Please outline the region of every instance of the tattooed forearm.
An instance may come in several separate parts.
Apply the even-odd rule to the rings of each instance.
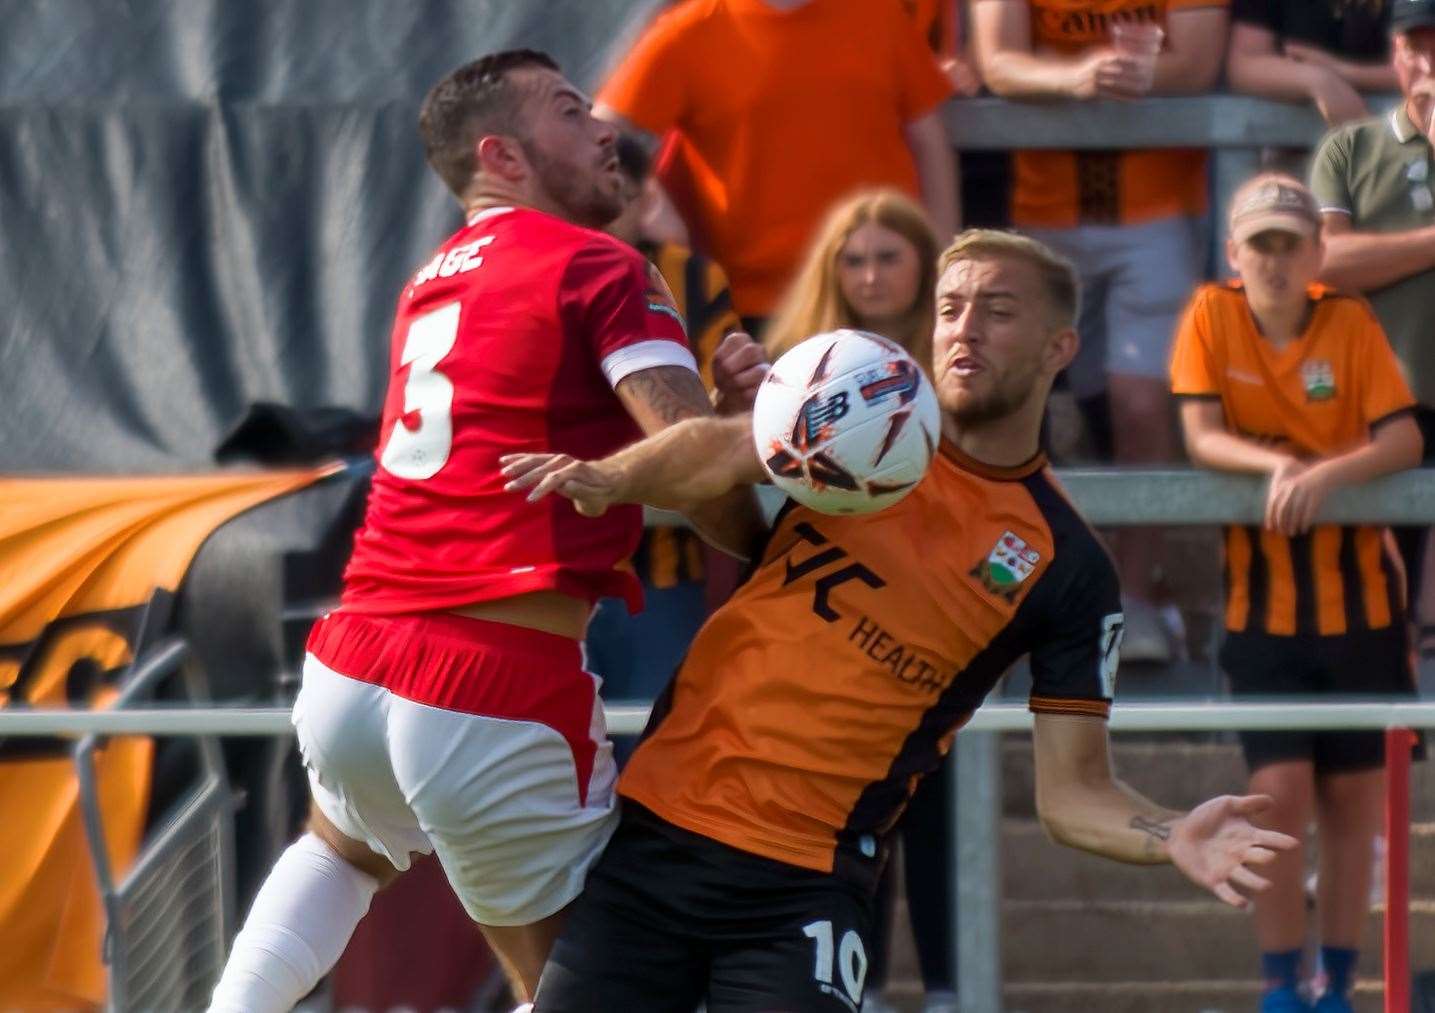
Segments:
[[[698,376],[692,370],[677,366],[659,366],[629,374],[618,383],[616,391],[631,415],[644,431],[650,434],[684,419],[713,415],[713,410],[709,398]]]
[[[1145,849],[1148,855],[1155,856],[1159,850],[1160,842],[1167,842],[1171,835],[1171,827],[1169,822],[1165,822],[1139,815],[1132,818],[1129,823],[1130,828],[1148,835],[1145,844]]]
[[[1164,841],[1169,839],[1171,832],[1171,828],[1168,822],[1162,822],[1138,815],[1132,818],[1129,824],[1131,828],[1148,834],[1155,838]]]

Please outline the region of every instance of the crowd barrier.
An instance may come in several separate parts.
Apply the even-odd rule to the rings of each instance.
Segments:
[[[1221,93],[1201,96],[1150,98],[1132,101],[1048,102],[1014,102],[993,98],[953,99],[942,110],[945,127],[956,150],[1183,148],[1211,148],[1210,181],[1213,207],[1221,212],[1238,186],[1259,171],[1262,148],[1305,150],[1314,149],[1327,128],[1311,103],[1291,103]],[[1224,274],[1225,214],[1213,215],[1211,258],[1213,273]],[[1396,103],[1398,95],[1367,96],[1368,108],[1377,113]]]
[[[103,713],[0,710],[0,736],[59,735],[76,738],[75,760],[96,872],[110,922],[104,946],[111,977],[110,1006],[115,1009],[192,1008],[216,975],[232,919],[232,799],[213,740],[222,735],[288,735],[288,712],[278,709],[160,709],[139,707],[158,672],[181,664],[182,645],[169,644],[153,657],[137,661],[121,705]],[[1236,186],[1256,170],[1262,147],[1313,148],[1325,129],[1311,107],[1226,95],[1127,101],[1014,103],[991,98],[952,100],[943,111],[948,134],[957,150],[1203,147],[1212,149],[1212,205],[1221,209]],[[1000,1010],[998,822],[999,770],[994,732],[1025,728],[1031,720],[1024,708],[997,704],[980,710],[957,740],[959,796],[957,850],[961,919],[957,931],[962,1009],[982,1013]],[[200,753],[195,785],[148,837],[133,868],[120,875],[107,867],[90,759],[102,736],[118,734],[195,735]],[[1193,473],[1076,471],[1062,474],[1072,497],[1100,525],[1259,523],[1261,491],[1254,479]],[[1253,705],[1121,705],[1112,718],[1113,731],[1278,727],[1435,727],[1435,704],[1381,705],[1260,707]],[[1435,484],[1424,474],[1407,474],[1334,495],[1322,517],[1337,521],[1435,522]],[[646,705],[614,705],[608,709],[613,732],[636,731],[646,718]],[[1398,982],[1388,976],[1387,1003],[1399,999]],[[1223,221],[1215,215],[1215,251],[1222,249]]]
[[[291,734],[288,711],[280,708],[139,708],[158,673],[178,668],[183,649],[169,644],[152,659],[140,659],[121,706],[106,711],[0,710],[0,736],[64,736],[79,739],[77,754],[87,821],[110,922],[106,943],[113,1009],[165,1008],[168,996],[185,1009],[217,973],[230,916],[232,869],[228,868],[230,795],[212,747],[215,736],[279,736]],[[999,827],[1000,772],[996,733],[1029,729],[1032,718],[1023,705],[995,704],[981,708],[956,738],[958,776],[953,779],[958,823],[953,860],[959,870],[956,938],[961,1008],[978,1013],[1001,1010]],[[117,881],[103,862],[103,830],[86,784],[86,758],[100,735],[199,736],[202,768],[196,789],[145,845],[134,869]],[[1059,470],[1058,476],[1088,519],[1102,525],[1260,523],[1264,484],[1254,477],[1182,471]],[[1406,704],[1293,702],[1272,705],[1243,703],[1120,704],[1112,715],[1113,732],[1320,728],[1406,729],[1435,727],[1435,701]],[[1335,493],[1319,512],[1321,521],[1427,523],[1435,519],[1435,471],[1413,471]],[[608,708],[609,729],[614,735],[639,732],[647,719],[648,703],[613,702]],[[1401,982],[1408,986],[1408,967],[1396,966],[1387,977],[1387,1003],[1401,1002]],[[1392,865],[1402,853],[1401,833],[1408,830],[1408,813],[1401,822],[1397,799],[1390,854]],[[193,953],[176,968],[165,964],[166,956],[187,948]],[[1391,897],[1392,924],[1398,921],[1404,897]],[[671,523],[675,517],[653,512],[649,523]],[[1386,959],[1399,959],[1398,945],[1389,945]],[[1398,890],[1403,880],[1392,873],[1388,887]]]

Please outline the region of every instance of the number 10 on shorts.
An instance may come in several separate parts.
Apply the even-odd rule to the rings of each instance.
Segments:
[[[841,998],[849,999],[854,1008],[860,1006],[868,963],[862,939],[854,929],[846,931],[835,948],[833,924],[829,919],[812,922],[803,927],[804,934],[815,941],[814,977],[822,992]],[[846,993],[845,998],[834,987],[834,964]]]

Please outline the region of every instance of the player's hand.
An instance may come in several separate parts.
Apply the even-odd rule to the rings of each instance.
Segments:
[[[1076,93],[1077,98],[1135,99],[1147,93],[1151,86],[1150,75],[1144,71],[1138,60],[1108,47],[1094,51],[1079,63]]]
[[[527,502],[534,502],[554,492],[572,500],[579,513],[591,517],[599,517],[620,498],[619,476],[600,462],[581,461],[564,454],[540,453],[507,454],[500,458],[501,473],[507,481],[504,491],[515,492],[528,491]]]
[[[970,63],[962,58],[953,57],[944,60],[939,64],[960,97],[970,97],[975,95],[982,89],[982,81]]]
[[[1264,526],[1289,537],[1306,533],[1314,522],[1315,516],[1331,488],[1322,471],[1308,466],[1292,458],[1288,464],[1283,464],[1272,472],[1267,497]]]
[[[1263,526],[1271,531],[1280,531],[1280,517],[1290,493],[1289,485],[1308,467],[1304,462],[1293,456],[1287,456],[1270,474],[1266,497]]]
[[[1366,103],[1358,91],[1333,69],[1323,64],[1313,64],[1308,68],[1311,75],[1310,91],[1311,99],[1327,124],[1333,127],[1348,121],[1365,118],[1369,113]]]
[[[714,405],[719,414],[730,415],[742,413],[751,409],[758,390],[769,369],[765,349],[749,335],[739,330],[726,335],[713,355],[712,372],[716,393]]]
[[[1289,835],[1256,827],[1249,819],[1274,805],[1274,799],[1266,795],[1251,796],[1220,796],[1205,802],[1172,824],[1167,850],[1174,865],[1193,882],[1212,891],[1221,900],[1238,908],[1245,908],[1249,902],[1247,894],[1261,892],[1269,887],[1269,881],[1255,872],[1251,867],[1266,865],[1276,857],[1277,852],[1294,849],[1300,843]]]

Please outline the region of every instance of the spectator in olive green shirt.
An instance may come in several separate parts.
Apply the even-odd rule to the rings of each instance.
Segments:
[[[1326,136],[1313,162],[1311,186],[1322,208],[1327,251],[1321,279],[1337,288],[1364,294],[1371,302],[1396,351],[1418,403],[1417,418],[1425,438],[1427,464],[1435,457],[1435,188],[1435,168],[1432,164],[1432,118],[1435,114],[1435,0],[1400,0],[1392,14],[1392,60],[1404,101],[1386,114],[1339,127]],[[1435,653],[1435,552],[1427,552],[1423,567],[1418,553],[1419,539],[1407,536],[1401,540],[1410,570],[1420,572],[1417,608],[1422,654]]]

